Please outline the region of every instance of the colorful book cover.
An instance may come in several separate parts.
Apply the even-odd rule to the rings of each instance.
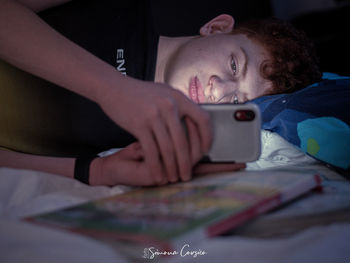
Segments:
[[[54,227],[61,228],[108,242],[118,242],[122,241],[139,244],[145,247],[154,246],[163,250],[173,250],[189,242],[193,243],[204,238],[221,234],[236,227],[250,219],[255,217],[303,194],[320,185],[320,178],[312,173],[296,172],[285,170],[272,170],[268,171],[243,171],[226,174],[201,177],[186,183],[180,183],[159,187],[141,188],[130,191],[126,193],[68,208],[28,218],[28,221]]]

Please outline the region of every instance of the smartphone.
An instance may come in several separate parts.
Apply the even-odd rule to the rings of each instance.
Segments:
[[[213,127],[214,136],[212,145],[208,155],[203,158],[201,162],[208,162],[221,163],[230,162],[243,163],[255,161],[259,158],[261,151],[261,119],[259,107],[252,103],[247,103],[245,104],[201,104],[201,107],[208,111],[210,114]]]

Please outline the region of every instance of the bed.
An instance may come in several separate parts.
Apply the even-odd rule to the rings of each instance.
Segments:
[[[204,240],[194,246],[208,252],[205,256],[199,258],[175,256],[167,258],[167,262],[211,262],[278,263],[282,262],[301,263],[317,262],[319,263],[348,262],[350,247],[350,181],[346,179],[349,175],[350,147],[349,136],[350,118],[350,79],[330,74],[326,74],[322,82],[297,93],[263,97],[254,101],[259,105],[263,113],[262,154],[259,160],[248,164],[247,170],[288,169],[301,173],[306,170],[312,170],[322,176],[323,192],[312,192],[282,208],[261,216],[234,230],[223,236]],[[74,180],[57,175],[27,170],[0,168],[0,262],[9,263],[25,262],[29,263],[48,262],[52,263],[127,262],[124,256],[105,244],[86,237],[24,222],[22,218],[83,203],[88,201],[122,193],[131,189],[125,186],[105,187],[91,187]],[[294,20],[294,24],[308,32],[316,40],[322,59],[322,68],[328,70],[348,75],[348,41],[346,36],[349,7],[343,7],[331,16],[320,13]],[[195,34],[202,22],[195,18],[199,24],[189,27],[189,23],[184,23],[181,29],[179,23],[174,24],[174,32],[159,17],[164,35],[192,30],[187,34]],[[247,11],[247,16],[257,12],[261,15],[270,10],[263,9],[268,1],[252,1],[251,10]],[[179,9],[170,9],[174,16],[164,12],[165,8],[159,8],[159,13],[169,20],[182,17],[190,20],[193,16],[179,16]],[[247,4],[242,7],[238,0],[234,6],[231,1],[219,1],[228,3],[224,10],[234,7],[232,11],[239,13],[246,10]],[[215,12],[211,9],[205,8],[205,12]],[[212,8],[220,9],[219,4]],[[65,16],[63,20],[72,21]],[[191,9],[187,8],[185,11],[190,13]],[[208,13],[208,19],[214,16]],[[199,6],[194,4],[195,11]],[[334,23],[337,18],[340,22]]]
[[[213,262],[218,259],[222,262],[299,262],[347,262],[350,245],[350,182],[343,176],[348,173],[347,167],[349,143],[342,140],[344,150],[336,156],[344,160],[340,163],[327,155],[320,155],[311,147],[303,147],[302,139],[296,140],[300,133],[285,125],[284,117],[289,122],[295,120],[299,123],[306,119],[305,107],[293,112],[295,118],[285,115],[283,111],[292,107],[295,100],[288,97],[265,97],[256,101],[263,111],[262,154],[259,160],[248,164],[247,170],[281,169],[289,169],[299,173],[310,169],[322,176],[323,192],[312,192],[294,202],[251,221],[226,235],[210,239],[206,239],[194,246],[208,253],[200,258],[172,256],[166,258],[165,262]],[[127,262],[123,255],[106,244],[78,235],[26,223],[22,218],[82,203],[87,201],[122,193],[131,189],[125,186],[105,187],[90,187],[68,178],[34,171],[4,168],[0,168],[0,246],[1,262]],[[329,136],[343,134],[343,139],[348,138],[346,134],[348,126],[344,125],[344,131],[340,128],[335,131],[325,129],[323,136],[326,140],[315,139],[321,148],[326,147]],[[329,75],[324,85],[342,83],[344,89],[349,86],[344,79]],[[263,112],[272,105],[275,110],[273,118]],[[273,102],[284,101],[279,109]],[[336,114],[331,114],[348,122],[348,116],[344,118]],[[317,114],[310,111],[306,114]],[[345,95],[340,97],[346,100]],[[305,98],[305,94],[300,95]],[[280,116],[277,121],[276,116]]]

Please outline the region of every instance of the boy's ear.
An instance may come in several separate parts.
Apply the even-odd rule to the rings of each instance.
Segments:
[[[200,35],[202,36],[206,36],[219,33],[228,33],[232,31],[234,27],[234,19],[232,16],[225,14],[221,14],[210,21],[200,28]]]

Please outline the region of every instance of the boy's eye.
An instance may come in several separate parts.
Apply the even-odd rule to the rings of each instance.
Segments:
[[[237,65],[234,58],[231,58],[231,68],[234,75],[236,75],[237,71]]]

